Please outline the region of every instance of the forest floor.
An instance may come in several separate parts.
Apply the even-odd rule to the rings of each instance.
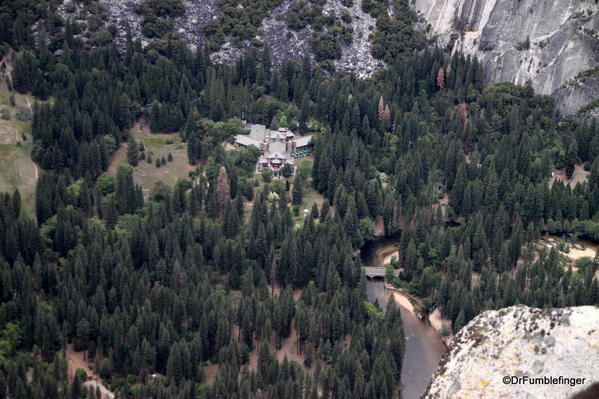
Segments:
[[[15,107],[10,104],[10,93],[3,78],[0,87],[0,112],[7,112],[10,119],[0,118],[0,192],[8,192],[12,194],[16,188],[20,192],[23,203],[23,209],[32,217],[34,216],[35,204],[35,192],[38,175],[38,168],[31,159],[32,138],[31,133],[31,121],[19,121],[16,116],[17,110],[31,112],[32,97],[27,95],[15,94]]]
[[[281,289],[280,285],[277,281],[272,287],[272,292],[275,294],[273,295],[278,297],[280,295]],[[293,290],[293,297],[294,301],[298,301],[300,298],[302,293],[302,289],[297,288]]]
[[[219,367],[218,364],[210,364],[204,368],[204,378],[205,382],[209,385],[213,384],[217,376],[219,371]]]
[[[305,208],[310,212],[315,202],[320,211],[325,200],[325,197],[311,186],[304,189],[302,204],[300,207],[300,216]],[[303,214],[302,217],[303,220]]]
[[[301,366],[305,368],[304,364],[305,356],[305,351],[298,355],[297,346],[298,336],[297,331],[292,323],[290,335],[281,341],[281,345],[280,349],[276,351],[275,355],[278,361],[283,361],[286,356],[289,361],[292,360],[298,362]],[[257,369],[259,353],[259,342],[254,342],[255,348],[250,352],[249,359],[249,369],[254,371]],[[271,346],[275,349],[275,337],[271,341]]]
[[[144,143],[146,159],[138,161],[138,165],[134,169],[134,181],[141,186],[146,199],[157,181],[161,181],[169,186],[173,186],[179,178],[189,178],[189,172],[195,169],[195,166],[189,164],[187,154],[187,145],[181,141],[177,134],[159,134],[151,133],[146,123],[140,121],[135,124],[131,130],[131,133],[137,142]],[[127,154],[127,145],[125,142],[115,153],[112,158],[108,172],[115,175],[119,165],[128,165]],[[163,157],[167,159],[169,152],[173,157],[173,161],[167,163],[159,167],[155,167],[155,160]],[[147,157],[151,155],[152,163],[147,162]]]
[[[579,270],[576,266],[576,261],[584,257],[594,258],[596,255],[599,248],[597,245],[593,245],[585,242],[584,245],[577,244],[573,245],[570,241],[565,242],[568,248],[567,252],[559,250],[559,253],[565,256],[568,260],[574,271]],[[559,249],[558,242],[559,241],[552,237],[550,238],[540,238],[535,242],[537,249],[545,249],[549,250],[555,246]]]
[[[84,385],[94,389],[99,388],[101,395],[101,399],[115,399],[115,394],[108,389],[102,382],[101,380],[94,372],[91,368],[91,364],[84,356],[84,351],[79,352],[75,351],[73,345],[69,344],[67,347],[66,355],[68,367],[68,377],[71,382],[75,374],[78,369],[82,369],[87,375],[89,379]]]
[[[305,351],[298,355],[297,347],[298,337],[296,329],[292,321],[292,328],[289,336],[281,341],[281,347],[275,353],[276,358],[281,362],[286,357],[290,360],[297,361],[304,369],[308,369],[304,365],[305,355]],[[218,364],[208,364],[204,369],[204,378],[206,383],[210,385],[214,382],[219,372],[219,368]],[[250,370],[256,370],[258,362],[260,340],[254,340],[254,348],[249,355],[249,360],[247,365]],[[279,297],[281,290],[280,283],[275,283],[272,289],[274,295]],[[302,293],[302,289],[294,289],[293,294],[294,301],[298,301]],[[234,324],[232,332],[233,337],[239,336],[239,327]],[[276,349],[276,337],[274,333],[271,338],[271,347]],[[240,291],[235,290],[231,292],[236,295],[241,295]],[[269,285],[269,293],[271,288]]]
[[[567,179],[564,169],[557,169],[553,171],[553,176],[549,180],[549,187],[551,187],[556,180],[562,181],[564,184],[568,184],[573,189],[578,183],[582,183],[588,181],[588,176],[590,172],[584,170],[584,164],[576,164],[574,172],[571,179]]]
[[[379,215],[380,216],[376,216],[375,221],[375,225],[374,234],[373,232],[374,237],[384,237],[385,233],[385,228],[384,221],[383,217]]]
[[[299,208],[300,208],[299,215],[293,218],[296,225],[300,225],[303,224],[304,218],[304,210],[308,209],[308,213],[310,212],[314,204],[316,204],[320,213],[323,204],[326,198],[312,186],[311,172],[313,164],[313,158],[302,158],[302,159],[297,160],[296,174],[301,170],[305,171],[302,173],[309,176],[307,180],[304,183],[304,188],[302,202]],[[293,190],[293,183],[290,189],[290,197]],[[289,182],[293,181],[294,177],[292,177]]]

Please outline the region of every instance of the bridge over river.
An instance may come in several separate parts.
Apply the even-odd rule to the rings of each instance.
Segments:
[[[385,278],[386,272],[386,268],[384,267],[368,266],[364,266],[363,268],[367,278]]]
[[[420,319],[413,310],[402,305],[401,300],[402,295],[408,301],[407,295],[399,291],[392,290],[385,280],[386,270],[385,265],[390,263],[393,256],[398,256],[399,237],[394,237],[389,239],[373,241],[361,248],[360,255],[364,272],[367,278],[366,287],[368,299],[371,303],[377,303],[384,312],[388,301],[391,297],[398,302],[401,315],[405,340],[405,347],[401,377],[401,399],[418,399],[422,397],[445,349],[439,334],[434,328]],[[395,270],[395,275],[399,275],[399,270]]]

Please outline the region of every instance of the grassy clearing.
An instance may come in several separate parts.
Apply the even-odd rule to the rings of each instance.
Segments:
[[[311,187],[305,187],[303,193],[302,205],[300,206],[299,215],[293,217],[294,222],[296,226],[303,224],[305,218],[304,215],[304,210],[306,209],[310,212],[315,202],[318,207],[319,212],[321,211],[323,202],[325,201],[325,197],[313,188]]]
[[[319,209],[320,210],[326,198],[320,193],[313,188],[311,186],[309,189],[305,190],[303,199],[302,204],[302,208],[310,210],[315,202]]]
[[[30,158],[31,147],[31,143],[22,143],[20,146],[15,143],[9,144],[0,144],[0,192],[5,192],[12,193],[15,189],[19,189],[23,202],[23,206],[26,212],[31,216],[34,214],[35,200],[35,190],[37,179],[37,172],[36,167]]]
[[[309,212],[314,204],[318,205],[319,213],[326,198],[312,187],[311,168],[313,163],[312,159],[307,158],[299,161],[296,173],[300,173],[305,177],[303,194],[302,203],[299,207],[299,212],[298,216],[293,216],[293,221],[296,226],[301,226],[303,223],[305,218],[303,213],[304,209],[308,209]],[[270,184],[272,191],[272,186],[279,184],[285,185],[285,181],[288,180],[290,184],[290,189],[287,193],[288,199],[291,200],[293,189],[294,175],[288,179],[273,180]],[[261,190],[263,190],[266,185],[262,177],[261,173],[255,173],[252,180],[258,181],[259,185],[254,188],[255,192],[254,196],[258,196]],[[244,211],[244,219],[249,220],[253,207],[253,201],[251,201],[246,203]],[[287,205],[292,208],[294,207],[291,204]]]
[[[19,106],[28,107],[32,106],[35,101],[30,95],[14,92],[15,106]],[[0,92],[0,105],[5,106],[10,106],[10,93],[6,87],[5,81],[3,80]]]
[[[16,115],[19,108],[29,110],[34,101],[31,96],[15,93],[15,106],[11,105],[9,92],[4,83],[0,88],[0,111],[8,111],[9,119],[0,118],[0,192],[12,193],[17,188],[20,192],[23,203],[23,208],[30,216],[34,216],[35,206],[35,190],[38,173],[37,167],[30,158],[32,144],[31,129],[31,121],[18,121]]]
[[[175,134],[153,134],[146,128],[137,123],[131,132],[136,141],[144,144],[146,158],[151,155],[152,163],[140,159],[138,164],[134,169],[134,181],[142,187],[145,197],[147,197],[157,181],[161,181],[168,185],[174,185],[179,178],[188,178],[189,171],[194,170],[195,166],[189,164],[187,154],[187,145],[181,141],[179,137]],[[114,175],[119,165],[124,165],[128,164],[127,157],[127,144],[120,147],[114,154],[108,172]],[[163,157],[167,159],[169,152],[174,159],[159,168],[155,166],[155,160]]]
[[[323,195],[313,188],[312,183],[312,176],[313,158],[305,158],[297,161],[296,173],[300,174],[304,180],[304,186],[302,202],[298,216],[294,216],[294,221],[297,226],[303,224],[304,218],[304,210],[312,211],[311,210],[314,204],[316,204],[320,212],[322,205],[326,199]],[[293,188],[289,191],[293,192]]]

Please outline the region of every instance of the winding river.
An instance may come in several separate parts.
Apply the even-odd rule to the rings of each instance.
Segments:
[[[430,382],[432,375],[436,369],[442,356],[445,352],[446,348],[438,332],[432,327],[420,319],[414,314],[407,296],[398,292],[386,292],[384,280],[367,280],[367,297],[370,302],[377,303],[384,312],[390,298],[394,298],[400,308],[405,338],[405,349],[401,375],[401,399],[420,399]],[[382,266],[389,263],[393,256],[397,256],[397,249],[399,242],[399,237],[391,237],[368,242],[361,248],[360,255],[363,265],[374,266]],[[576,243],[584,245],[585,249],[580,247],[571,248],[567,256],[573,260],[583,256],[593,257],[599,250],[599,243],[591,240],[580,238]],[[538,238],[556,240],[564,237],[552,235],[545,235]]]
[[[398,302],[401,313],[405,338],[405,349],[401,375],[401,399],[420,399],[430,382],[433,373],[437,367],[442,356],[446,350],[445,346],[438,333],[434,328],[419,319],[412,311]],[[361,257],[364,265],[381,266],[389,261],[391,256],[396,253],[399,238],[381,240],[366,244],[361,251]],[[374,303],[377,302],[385,312],[387,304],[392,295],[401,297],[401,293],[388,294],[385,290],[384,282],[380,280],[368,280],[367,285],[367,292],[368,300]]]

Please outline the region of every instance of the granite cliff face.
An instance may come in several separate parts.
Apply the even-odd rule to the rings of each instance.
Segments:
[[[599,308],[590,306],[555,309],[539,309],[522,306],[515,306],[495,311],[487,311],[476,317],[457,334],[453,343],[442,360],[425,395],[425,399],[471,398],[567,398],[599,381]],[[504,384],[504,376],[552,377],[585,378],[584,383],[573,386],[566,384]]]
[[[490,82],[509,81],[523,85],[530,80],[536,93],[553,95],[560,110],[565,114],[574,114],[583,109],[583,116],[599,117],[599,7],[595,0],[413,0],[413,6],[430,25],[430,33],[437,35],[440,44],[452,42],[455,48],[479,57],[483,64],[487,78]],[[366,77],[384,64],[371,56],[371,35],[377,22],[361,9],[361,0],[355,0],[347,10],[339,0],[327,0],[322,12],[339,14],[349,11],[353,33],[352,44],[343,45],[341,59],[334,61],[336,69],[352,72],[361,77]],[[289,30],[285,21],[293,1],[285,0],[261,22],[258,39],[270,45],[274,66],[288,59],[300,59],[306,55],[312,56],[310,45],[311,28],[298,31]],[[200,45],[206,41],[202,26],[221,12],[216,0],[183,0],[185,15],[175,19],[175,30],[193,45]],[[126,25],[130,27],[133,35],[143,41],[147,41],[141,33],[141,17],[134,12],[134,6],[144,0],[100,0],[108,9],[110,16],[108,22],[117,25],[119,38],[123,40]],[[227,41],[219,51],[213,54],[213,60],[219,62],[232,62],[243,53],[247,43],[240,48]]]
[[[529,79],[536,93],[556,96],[556,104],[564,114],[571,114],[599,99],[599,51],[599,7],[595,0],[415,0],[414,6],[431,25],[431,31],[437,34],[442,44],[455,39],[455,49],[460,49],[468,54],[477,55],[483,64],[487,78],[492,82],[509,81],[524,85]],[[599,109],[595,107],[586,114],[599,117]]]

